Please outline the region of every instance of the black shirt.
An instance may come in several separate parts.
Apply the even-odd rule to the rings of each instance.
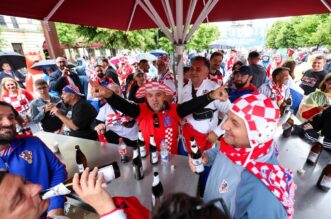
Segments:
[[[326,74],[327,73],[323,70],[318,72],[315,72],[311,69],[305,72],[301,80],[301,84],[300,86],[304,91],[304,95],[308,95],[316,90],[316,89],[324,78]]]
[[[79,128],[77,131],[71,130],[70,131],[69,135],[71,136],[88,139],[95,140],[98,138],[97,134],[91,127],[92,122],[93,122],[97,115],[97,112],[95,108],[85,100],[81,98],[72,108],[72,115],[71,119],[75,125]]]

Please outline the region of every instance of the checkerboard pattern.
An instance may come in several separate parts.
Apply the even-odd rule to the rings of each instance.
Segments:
[[[280,116],[280,112],[278,106],[269,98],[262,94],[249,94],[241,97],[236,100],[233,105],[231,111],[242,118],[245,122],[246,127],[248,131],[248,135],[250,142],[251,147],[254,147],[258,145],[266,142],[272,139],[273,135],[275,132],[277,126],[277,122]]]
[[[173,95],[173,91],[166,85],[159,82],[148,82],[143,86],[139,88],[136,94],[136,98],[141,98],[145,97],[145,96],[147,92],[156,91],[162,91],[166,93],[166,95]]]

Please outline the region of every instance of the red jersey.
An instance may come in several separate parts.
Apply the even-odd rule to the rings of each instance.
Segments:
[[[159,127],[154,127],[154,120],[153,116],[155,113],[148,107],[146,103],[141,103],[143,104],[139,104],[140,109],[140,113],[136,120],[137,120],[140,129],[144,138],[146,146],[146,150],[149,151],[149,147],[150,135],[154,135],[155,142],[158,150],[160,150],[160,143],[164,138],[169,148],[170,153],[177,154],[178,149],[178,127],[180,119],[178,115],[176,110],[177,108],[177,104],[172,104],[166,105],[166,109],[157,113],[157,117],[159,122]]]

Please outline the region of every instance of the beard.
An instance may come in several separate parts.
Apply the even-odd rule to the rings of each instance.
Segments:
[[[106,75],[103,73],[98,73],[97,76],[97,77],[101,79]]]
[[[7,144],[14,140],[16,136],[16,128],[11,126],[7,126],[5,127],[1,127],[0,130],[0,144]],[[5,131],[2,129],[9,129],[3,133]]]
[[[246,84],[247,83],[242,83],[236,82],[234,83],[236,88],[243,88]]]

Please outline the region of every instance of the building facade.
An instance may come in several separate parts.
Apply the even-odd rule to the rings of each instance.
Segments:
[[[45,40],[40,21],[36,20],[18,17],[6,16],[0,15],[0,27],[2,30],[1,37],[4,41],[5,45],[0,49],[1,51],[12,52],[17,52],[23,55],[29,52],[42,52],[42,45]]]

